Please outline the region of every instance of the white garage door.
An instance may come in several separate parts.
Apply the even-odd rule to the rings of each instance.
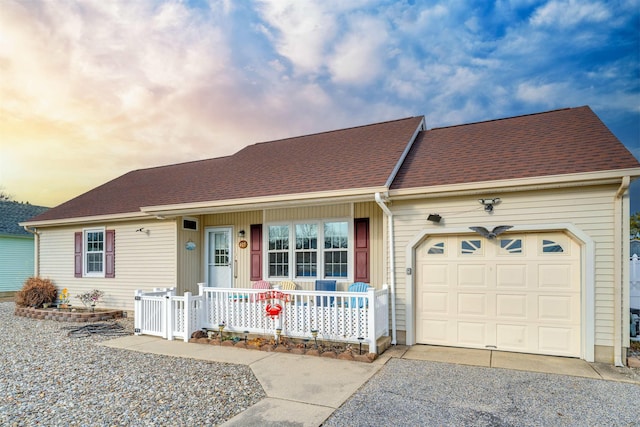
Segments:
[[[416,339],[418,343],[580,357],[580,337],[580,247],[564,233],[537,233],[518,235],[504,234],[490,240],[478,235],[448,236],[434,236],[422,243],[416,252]]]

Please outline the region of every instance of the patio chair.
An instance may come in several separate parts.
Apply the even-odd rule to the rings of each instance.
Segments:
[[[289,281],[285,281],[280,284],[281,288],[281,290],[296,290],[297,288],[296,284],[293,282]]]
[[[355,282],[348,287],[348,292],[367,292],[369,288],[369,284],[362,282]],[[348,306],[354,308],[358,307],[359,308],[363,308],[365,304],[365,298],[361,298],[351,297]],[[356,301],[357,298],[357,303]]]
[[[315,290],[322,291],[330,291],[335,292],[336,290],[337,280],[315,280]],[[316,306],[332,306],[334,303],[334,297],[318,296],[316,299]]]

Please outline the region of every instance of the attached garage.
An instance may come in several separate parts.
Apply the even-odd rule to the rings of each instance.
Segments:
[[[415,249],[416,266],[416,339],[417,343],[579,357],[581,352],[581,289],[580,246],[566,234],[561,232],[538,233],[507,233],[489,239],[478,234],[438,235],[428,237]]]

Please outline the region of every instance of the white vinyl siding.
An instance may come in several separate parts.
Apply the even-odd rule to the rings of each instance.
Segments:
[[[496,205],[492,214],[486,213],[478,200],[479,196],[396,201],[390,206],[394,214],[394,229],[396,241],[396,290],[398,301],[405,301],[407,293],[406,261],[405,256],[407,245],[421,231],[431,229],[443,231],[447,228],[466,228],[473,226],[518,225],[572,223],[595,241],[595,323],[595,346],[612,346],[614,318],[613,287],[614,273],[613,269],[614,251],[614,195],[618,186],[603,186],[585,187],[577,189],[564,189],[513,193],[496,191],[488,193],[486,197],[501,197],[501,203]],[[405,330],[407,322],[404,304],[400,303],[396,306],[398,330]],[[425,219],[431,213],[438,213],[444,218],[440,224],[433,224]]]
[[[138,289],[149,290],[158,287],[176,287],[176,226],[174,221],[152,221],[148,222],[122,223],[105,223],[105,229],[115,230],[115,278],[92,277],[74,278],[74,233],[81,230],[77,228],[39,228],[41,248],[40,254],[40,276],[52,278],[57,288],[68,288],[73,306],[81,304],[76,295],[94,289],[105,291],[104,303],[100,306],[133,310],[133,301],[134,291]],[[148,232],[136,232],[142,227]]]

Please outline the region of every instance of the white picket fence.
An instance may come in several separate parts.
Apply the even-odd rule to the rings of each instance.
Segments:
[[[181,296],[175,296],[175,288],[155,289],[151,292],[135,291],[135,334],[154,335],[171,340],[178,337],[187,342],[194,331],[206,329],[217,330],[224,324],[224,331],[242,334],[249,333],[274,335],[279,328],[282,337],[311,339],[312,331],[316,331],[318,339],[341,342],[369,344],[369,352],[377,352],[376,339],[389,334],[389,294],[387,285],[378,290],[371,288],[366,292],[339,292],[266,289],[214,288],[199,284],[199,295],[195,296],[188,292]],[[269,315],[269,307],[272,314],[278,311],[277,315]]]
[[[634,309],[640,309],[640,258],[635,254],[631,257],[630,264],[630,307]]]

